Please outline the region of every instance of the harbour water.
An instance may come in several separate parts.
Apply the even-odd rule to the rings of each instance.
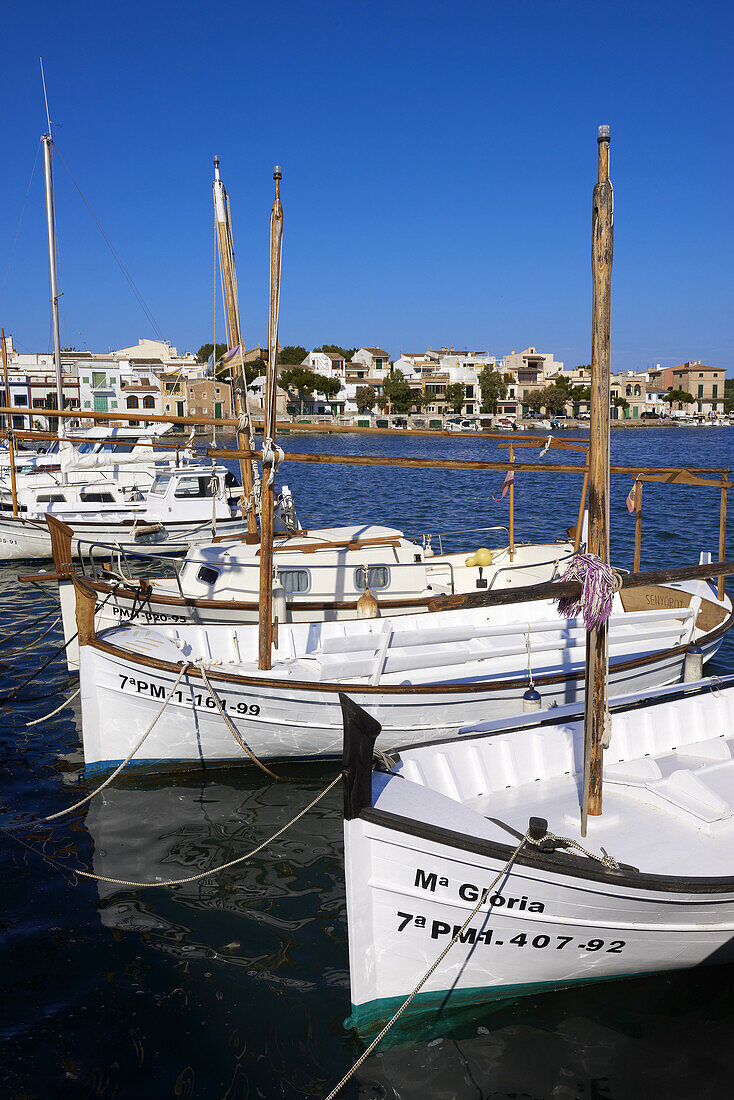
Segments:
[[[75,692],[62,660],[57,660],[17,694],[23,702],[0,702],[2,769],[0,860],[1,1027],[0,1094],[14,1098],[298,1098],[325,1096],[362,1050],[343,1027],[349,996],[339,788],[254,861],[192,885],[152,889],[92,882],[73,875],[77,868],[128,881],[181,878],[240,856],[282,826],[326,784],[335,767],[290,769],[307,778],[286,784],[265,783],[247,767],[117,782],[81,810],[48,826],[37,822],[88,793],[82,774],[78,704],[74,701],[42,725],[27,726]],[[459,1034],[420,1037],[371,1056],[342,1095],[407,1100],[429,1097],[493,1100],[623,1100],[634,1097],[719,1098],[733,1095],[734,969],[721,967],[583,987],[503,1005]],[[313,527],[361,520],[395,525],[413,533],[507,525],[507,500],[494,502],[503,474],[410,469],[399,457],[501,459],[496,445],[468,434],[449,438],[394,436],[285,437],[284,450],[397,456],[389,468],[285,464],[280,471],[294,493],[303,525]],[[698,561],[700,550],[718,551],[719,490],[665,485],[645,485],[642,568]],[[29,649],[24,648],[55,621],[52,601],[16,579],[18,568],[0,568],[0,698],[36,671],[63,641],[58,624]],[[683,428],[612,433],[612,463],[729,467],[734,457],[734,430]],[[558,538],[576,519],[581,481],[579,474],[516,474],[517,540]],[[613,475],[611,521],[614,562],[631,566],[635,524],[624,504],[632,479]],[[734,670],[734,637],[729,636],[710,671]],[[464,535],[450,545],[473,551],[488,537]],[[545,464],[570,461],[564,452],[549,452]],[[537,452],[522,450],[520,459],[536,460]]]

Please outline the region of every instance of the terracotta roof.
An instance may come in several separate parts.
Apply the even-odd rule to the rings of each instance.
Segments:
[[[380,348],[374,347],[369,347],[360,350],[364,350],[375,356],[388,357],[388,353],[384,350]]]

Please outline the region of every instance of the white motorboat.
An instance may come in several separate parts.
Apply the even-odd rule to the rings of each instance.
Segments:
[[[340,691],[348,692],[382,724],[386,748],[453,736],[466,724],[516,713],[529,686],[533,683],[546,705],[577,702],[583,697],[586,636],[583,621],[562,617],[551,600],[381,618],[279,624],[271,670],[258,669],[258,626],[122,625],[95,635],[92,619],[99,592],[75,576],[85,765],[90,772],[112,768],[128,756],[154,718],[164,698],[172,696],[130,766],[195,767],[205,762],[245,762],[244,752],[218,714],[217,697],[250,749],[261,759],[336,757],[341,747]],[[615,695],[679,681],[689,648],[700,647],[705,661],[715,653],[733,618],[730,600],[719,601],[707,583],[696,582],[616,593],[610,623],[610,690]],[[655,610],[633,610],[646,604]]]
[[[15,451],[16,488],[21,509],[48,495],[49,499],[72,501],[81,489],[97,484],[148,491],[158,473],[189,463],[193,458],[190,440],[178,445],[165,439],[165,433],[170,429],[165,425],[156,429],[120,427],[95,427],[75,433],[72,439],[53,440],[44,451]],[[0,514],[12,510],[12,494],[9,450],[0,453]]]
[[[45,517],[50,514],[74,532],[69,536],[70,546],[104,544],[108,552],[154,546],[158,553],[183,552],[198,539],[210,540],[216,532],[245,536],[248,524],[243,520],[240,502],[241,491],[233,473],[224,466],[188,466],[177,469],[170,468],[158,473],[148,494],[113,483],[58,487],[58,492],[37,492],[35,509],[28,503],[20,514],[0,513],[0,561],[52,558],[52,537]]]
[[[613,704],[610,746],[605,750],[603,813],[590,819],[587,838],[580,837],[580,761],[583,757],[583,717],[573,705],[461,731],[458,737],[400,749],[396,759],[372,772],[372,747],[380,726],[345,696],[345,859],[352,1014],[348,1023],[366,1040],[382,1027],[401,1006],[453,938],[458,938],[401,1016],[401,1026],[450,1028],[463,1016],[477,1017],[490,1002],[593,982],[734,960],[734,676],[624,697]],[[507,872],[503,870],[527,831],[537,843],[526,842]]]

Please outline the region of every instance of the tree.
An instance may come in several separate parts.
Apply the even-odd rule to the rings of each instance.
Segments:
[[[485,413],[493,413],[497,402],[504,399],[507,393],[507,385],[500,372],[488,364],[482,370],[479,375],[479,381],[481,396],[481,411]]]
[[[458,382],[454,382],[446,386],[445,393],[445,400],[453,409],[455,413],[460,413],[464,404],[465,396],[465,392],[463,384]]]
[[[301,413],[303,413],[304,398],[318,392],[328,398],[334,397],[339,393],[341,385],[338,379],[333,379],[319,374],[301,366],[292,366],[278,374],[278,385],[287,390],[294,390],[298,393]]]
[[[616,395],[612,397],[612,405],[616,408],[620,408],[624,411],[629,409],[629,403],[626,398]]]
[[[670,391],[663,396],[662,400],[671,405],[675,402],[685,405],[694,403],[695,399],[692,394],[679,388],[675,390]]]
[[[564,412],[568,398],[563,388],[555,385],[549,385],[541,389],[531,391],[525,401],[529,408],[537,412],[544,408],[551,416]]]
[[[200,347],[196,354],[196,361],[200,364],[207,363],[212,353],[213,347],[213,343],[207,343]],[[228,348],[226,343],[217,343],[216,350],[216,359],[218,360],[227,352]]]
[[[301,346],[293,346],[287,345],[281,347],[278,357],[278,363],[286,365],[300,365],[306,357],[307,352],[305,348]]]
[[[734,378],[726,378],[724,386],[724,412],[729,413],[734,407]]]
[[[413,390],[411,395],[412,397],[412,405],[420,412],[425,405],[429,404],[431,400],[431,396],[430,394],[420,390]]]
[[[392,368],[383,384],[384,393],[389,398],[392,409],[397,412],[405,413],[409,412],[413,404],[413,398],[410,387],[401,370]]]
[[[358,411],[363,414],[370,412],[374,408],[377,401],[377,396],[376,391],[372,385],[358,387],[355,394],[355,401]]]
[[[324,344],[320,347],[313,350],[341,356],[348,363],[359,348],[344,349],[340,346]]]
[[[376,402],[378,408],[383,412],[387,409],[388,405],[388,399],[385,393],[378,395]]]

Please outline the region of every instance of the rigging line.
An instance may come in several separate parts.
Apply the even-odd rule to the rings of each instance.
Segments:
[[[0,301],[2,301],[7,285],[19,236],[26,207],[36,168],[41,145],[39,141],[36,151],[34,162],[21,212],[6,271],[3,283],[0,289]]]
[[[159,339],[165,343],[165,336],[144,299],[100,223],[65,160],[56,142],[54,143],[58,154],[70,178],[117,263],[120,269]]]

